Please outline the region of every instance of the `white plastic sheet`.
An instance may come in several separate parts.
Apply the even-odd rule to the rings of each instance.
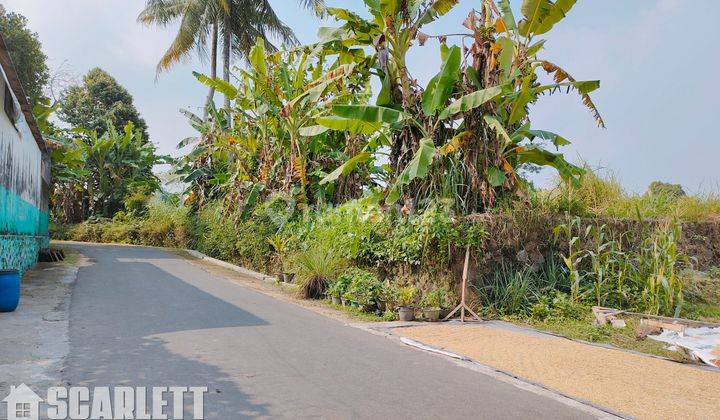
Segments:
[[[675,331],[665,330],[659,335],[648,335],[649,338],[683,348],[692,356],[698,360],[715,367],[720,367],[720,327],[711,328],[709,327],[703,327],[699,328],[687,328],[682,336]]]

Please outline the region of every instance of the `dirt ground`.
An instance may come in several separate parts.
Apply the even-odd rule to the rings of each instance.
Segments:
[[[479,362],[538,383],[570,396],[595,403],[633,417],[659,419],[720,419],[720,373],[617,350],[607,349],[580,343],[561,338],[519,330],[514,331],[493,326],[473,325],[431,325],[395,329],[394,332],[412,339],[470,357]]]

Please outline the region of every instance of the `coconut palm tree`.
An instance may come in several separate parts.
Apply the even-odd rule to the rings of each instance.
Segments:
[[[257,37],[265,39],[270,35],[291,46],[298,43],[292,30],[279,19],[268,0],[147,0],[145,8],[138,17],[139,22],[148,25],[166,26],[179,21],[180,25],[176,37],[157,65],[157,73],[167,70],[174,64],[195,50],[204,58],[210,43],[210,77],[217,78],[217,60],[219,39],[222,35],[223,57],[223,80],[230,82],[230,64],[233,54],[246,58]],[[324,0],[297,0],[302,7],[313,9],[319,15],[324,9]],[[212,102],[214,95],[214,88],[210,87],[206,103]],[[225,106],[229,107],[229,100],[225,98]],[[272,49],[272,44],[267,42]]]

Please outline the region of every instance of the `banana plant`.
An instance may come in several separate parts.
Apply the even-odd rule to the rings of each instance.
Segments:
[[[99,137],[96,132],[82,129],[74,129],[69,132],[55,131],[52,154],[54,182],[52,195],[53,213],[60,220],[76,222],[91,216],[111,217],[118,211],[123,210],[125,199],[136,190],[149,194],[161,188],[159,180],[152,171],[156,164],[172,163],[170,157],[156,155],[154,145],[143,138],[142,132],[129,123],[120,132],[108,121],[106,133]]]
[[[294,194],[300,203],[311,201],[324,194],[324,188],[317,181],[326,175],[325,162],[334,160],[333,156],[340,154],[344,144],[336,140],[341,136],[327,127],[339,127],[342,121],[330,115],[331,104],[364,96],[359,90],[365,89],[366,82],[355,70],[356,62],[326,64],[321,48],[303,48],[271,54],[266,53],[264,43],[260,38],[251,51],[248,68],[239,71],[237,86],[198,74],[198,80],[224,94],[234,106],[225,110],[232,124],[210,134],[216,146],[225,139],[231,139],[225,149],[232,157],[232,164],[224,187],[233,189],[241,196],[248,196],[252,186],[262,183],[268,192],[280,190]],[[357,129],[365,132],[379,128],[374,126]],[[349,127],[348,132],[357,131]]]
[[[568,162],[558,150],[570,142],[558,134],[532,128],[528,108],[543,95],[576,91],[602,128],[604,123],[589,94],[600,86],[598,81],[578,81],[558,65],[538,57],[545,42],[536,38],[552,29],[570,10],[576,1],[524,0],[521,7],[522,19],[516,21],[508,0],[483,0],[481,10],[471,12],[463,24],[467,32],[456,36],[472,44],[462,49],[447,42],[453,35],[432,36],[422,32],[423,26],[449,12],[458,1],[370,1],[366,2],[371,18],[365,19],[345,9],[328,9],[328,13],[344,24],[338,28],[322,28],[318,36],[327,56],[337,55],[339,61],[352,57],[346,52],[356,47],[372,47],[373,55],[363,56],[361,69],[379,78],[381,88],[375,105],[346,105],[333,107],[334,114],[343,120],[343,127],[379,124],[390,133],[390,164],[395,175],[387,190],[386,201],[392,203],[403,197],[421,199],[436,195],[445,179],[459,179],[453,187],[456,202],[465,204],[465,211],[477,211],[492,207],[498,194],[513,193],[522,189],[524,182],[518,171],[528,164],[553,167],[571,183],[583,173],[582,169]],[[431,39],[440,41],[441,68],[425,87],[418,86],[406,65],[406,55],[413,44],[426,45]],[[351,158],[334,173],[346,173],[359,161],[370,159],[364,152]],[[543,70],[553,78],[552,83],[539,83]],[[446,176],[453,171],[460,172],[455,176]]]

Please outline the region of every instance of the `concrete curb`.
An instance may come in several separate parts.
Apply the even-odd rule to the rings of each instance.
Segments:
[[[276,277],[267,275],[239,266],[214,258],[195,250],[189,249],[184,249],[184,251],[194,257],[211,263],[234,271],[247,276],[269,283],[275,283],[278,281]]]

